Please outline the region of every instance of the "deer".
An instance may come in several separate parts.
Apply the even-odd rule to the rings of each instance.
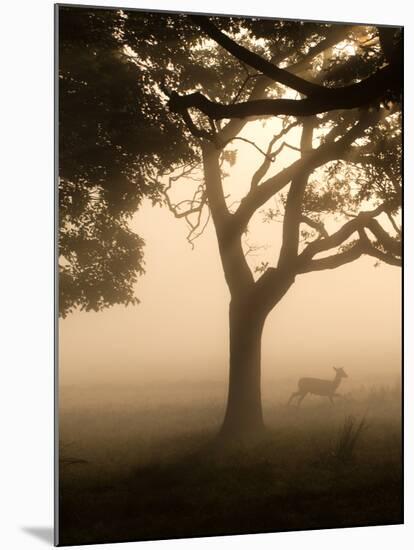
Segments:
[[[335,372],[335,376],[333,380],[328,380],[313,378],[301,378],[298,382],[298,391],[292,393],[288,402],[289,406],[293,398],[298,397],[297,407],[298,407],[308,393],[320,396],[324,396],[328,397],[332,405],[334,404],[333,397],[340,397],[340,394],[335,393],[343,378],[347,378],[348,377],[343,368],[339,368],[333,367]]]

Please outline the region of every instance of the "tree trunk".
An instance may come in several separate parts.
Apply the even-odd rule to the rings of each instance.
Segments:
[[[224,420],[219,437],[227,440],[236,439],[248,439],[260,437],[264,430],[261,397],[261,339],[265,316],[249,307],[238,305],[231,301],[230,308],[230,366],[228,396],[227,406]]]

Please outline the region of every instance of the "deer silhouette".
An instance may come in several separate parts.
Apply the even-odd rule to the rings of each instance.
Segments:
[[[301,378],[298,382],[298,391],[292,393],[288,402],[288,406],[294,398],[298,397],[297,405],[299,406],[308,393],[320,396],[324,396],[328,397],[331,403],[334,404],[333,397],[339,397],[340,394],[335,393],[342,379],[348,377],[343,368],[332,367],[335,371],[335,376],[333,380],[328,380],[313,378]]]

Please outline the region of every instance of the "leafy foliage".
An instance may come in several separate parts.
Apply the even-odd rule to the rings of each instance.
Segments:
[[[128,229],[127,223],[122,217],[114,215],[106,201],[100,199],[97,191],[93,191],[64,180],[60,196],[60,299],[61,312],[64,317],[73,310],[74,306],[79,306],[83,309],[97,311],[114,303],[134,304],[138,302],[134,295],[133,285],[137,280],[137,268],[139,273],[143,273],[143,240]],[[71,222],[76,218],[76,224]]]
[[[64,316],[76,308],[97,311],[116,303],[125,304],[137,303],[134,286],[144,270],[144,240],[130,230],[130,221],[144,199],[167,206],[165,179],[176,170],[201,164],[201,143],[192,130],[201,128],[214,133],[221,129],[226,121],[212,121],[197,108],[190,111],[193,129],[180,114],[168,108],[170,93],[187,94],[199,91],[211,101],[224,104],[247,101],[261,75],[211,39],[187,15],[61,6],[59,12],[59,221],[60,312]],[[370,27],[348,27],[317,23],[231,17],[210,17],[213,23],[243,46],[280,66],[301,64],[312,49],[317,48],[328,38],[346,32],[350,40],[317,55],[302,68],[308,78],[331,88],[356,83],[372,74],[401,51],[401,33],[395,30],[385,31]],[[301,239],[314,239],[324,217],[348,211],[355,212],[362,203],[387,201],[389,215],[397,215],[401,199],[401,121],[395,105],[400,98],[391,94],[378,100],[374,108],[389,105],[390,115],[366,132],[358,147],[351,147],[346,158],[331,162],[313,174],[304,194],[303,210],[314,227],[301,228]],[[338,138],[350,129],[356,121],[356,112],[333,111],[317,116],[318,139],[322,145],[331,128],[336,126]],[[223,149],[220,162],[232,167],[237,161],[237,149]],[[267,83],[269,98],[285,97],[286,85]],[[265,221],[282,218],[286,197],[279,208],[265,210]],[[201,189],[202,200],[184,202],[191,204],[199,223],[202,215],[195,206],[205,207],[205,191]],[[263,261],[256,271],[264,272],[270,263]],[[192,234],[198,234],[196,226],[190,225]],[[285,117],[284,125],[293,120]]]
[[[186,140],[179,122],[171,116],[166,116],[165,101],[154,89],[154,81],[145,68],[130,61],[122,38],[125,17],[120,11],[64,7],[59,9],[59,180],[60,312],[64,316],[75,307],[97,310],[115,303],[136,303],[133,287],[139,273],[143,272],[143,240],[129,230],[128,222],[145,196],[155,203],[162,201],[161,187],[148,177],[164,170],[174,162],[192,159],[195,153]]]

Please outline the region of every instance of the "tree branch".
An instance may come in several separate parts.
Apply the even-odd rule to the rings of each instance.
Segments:
[[[395,266],[402,266],[402,259],[379,250],[371,244],[367,244],[360,240],[359,240],[349,250],[322,258],[310,261],[305,264],[299,266],[297,273],[301,274],[315,271],[319,271],[329,269],[333,269],[354,261],[364,254],[374,257],[383,262]]]
[[[210,217],[210,211],[208,214],[207,219],[200,231],[196,231],[201,227],[201,218],[204,207],[207,202],[207,195],[203,185],[199,185],[192,198],[183,200],[177,203],[173,203],[169,194],[173,183],[182,178],[190,178],[196,180],[196,178],[191,178],[190,174],[198,165],[190,164],[181,166],[181,172],[175,175],[169,175],[168,180],[168,184],[165,188],[161,190],[166,204],[171,213],[178,219],[185,219],[190,231],[186,237],[193,249],[194,246],[193,241],[201,235],[206,227]],[[196,215],[196,220],[194,223],[190,217]],[[185,205],[189,206],[185,209],[181,209]],[[153,179],[154,183],[157,180]],[[168,176],[168,174],[163,175]]]
[[[244,255],[241,240],[241,232],[236,231],[234,224],[232,224],[232,216],[227,207],[222,184],[219,161],[220,153],[212,143],[205,142],[202,147],[206,191],[211,212],[217,236],[220,255],[227,284],[232,295],[243,292],[254,284],[254,279]]]
[[[245,227],[256,210],[282,189],[293,179],[302,173],[306,172],[310,173],[317,168],[329,161],[333,160],[356,139],[362,135],[369,126],[376,123],[382,115],[381,111],[364,112],[359,121],[347,132],[340,138],[334,141],[338,133],[338,127],[334,128],[327,137],[326,141],[316,149],[303,156],[288,167],[250,191],[241,202],[239,207],[235,213],[235,223],[238,223],[240,227]]]
[[[215,137],[214,132],[208,132],[205,130],[198,128],[193,121],[188,111],[188,108],[182,107],[184,108],[179,108],[175,110],[176,113],[181,115],[182,118],[190,132],[193,136],[198,138],[202,138],[214,141]],[[173,102],[174,104],[175,98],[179,95],[175,92],[171,92],[170,96],[169,103]]]
[[[313,258],[314,255],[337,247],[343,243],[355,232],[367,226],[368,223],[374,218],[386,210],[386,204],[382,204],[371,211],[362,212],[349,221],[344,224],[341,228],[331,235],[325,238],[314,241],[307,246],[299,256],[298,259],[299,264],[303,262],[305,263]]]
[[[371,256],[376,258],[381,261],[390,265],[401,267],[402,265],[402,261],[401,257],[396,257],[393,255],[379,250],[373,246],[364,251],[364,253]]]
[[[291,129],[295,127],[299,124],[298,121],[295,121],[283,128],[278,134],[274,135],[272,139],[269,143],[265,157],[262,163],[253,175],[251,182],[251,189],[256,188],[262,180],[268,171],[272,162],[273,162],[282,149],[286,146],[293,148],[293,147],[284,142],[281,145],[276,151],[272,152],[273,145],[284,135],[288,133]],[[295,148],[293,149],[300,150]]]
[[[401,230],[398,226],[392,215],[388,210],[386,213],[389,220],[396,233],[399,235],[401,235]]]
[[[395,239],[388,234],[383,228],[377,220],[371,218],[364,226],[371,231],[377,239],[383,248],[393,254],[397,255],[401,254],[401,241]]]
[[[301,220],[302,212],[301,213],[303,197],[310,173],[310,170],[303,170],[292,180],[287,197],[283,223],[282,244],[279,257],[278,267],[292,263],[297,256],[299,241],[299,229]],[[302,152],[301,159],[305,158],[312,149],[313,130],[315,123],[314,118],[303,119],[303,126],[300,145]]]
[[[297,272],[302,273],[315,270],[330,269],[351,261],[362,254],[370,255],[392,265],[401,265],[401,259],[397,256],[401,256],[401,242],[391,237],[381,226],[375,218],[379,215],[387,210],[387,204],[385,202],[371,211],[359,213],[356,217],[346,223],[337,231],[331,235],[326,237],[312,242],[299,256],[297,260]],[[358,243],[348,250],[325,258],[313,260],[313,256],[321,252],[336,248],[346,241],[354,232],[358,232],[359,236]],[[369,229],[378,240],[379,244],[383,247],[385,251],[379,250],[369,239],[364,229]]]
[[[259,73],[255,74],[248,74],[244,80],[240,88],[236,94],[235,94],[234,98],[231,103],[235,104],[243,92],[247,84],[251,79],[261,77],[263,76]]]
[[[321,236],[321,237],[325,238],[329,237],[329,235],[324,225],[321,221],[316,221],[311,218],[307,216],[302,214],[301,218],[301,222],[304,223],[313,229],[315,229]]]
[[[309,82],[285,70],[280,68],[253,52],[238,44],[228,36],[218,29],[206,16],[193,15],[189,17],[211,38],[235,57],[274,81],[287,86],[299,92],[308,96],[325,90],[322,86]]]
[[[237,136],[230,139],[227,143],[227,144],[231,141],[237,140],[242,141],[251,145],[267,159],[272,160],[269,150],[267,152],[263,151],[260,147],[258,147],[256,143],[246,138],[240,137],[241,136]]]
[[[267,151],[264,159],[262,163],[252,176],[250,188],[253,189],[257,187],[267,172],[270,166],[274,159],[274,155],[272,153],[272,148],[277,139],[275,135],[269,143]]]
[[[205,221],[203,225],[201,225],[202,206],[198,212],[197,220],[195,224],[192,224],[190,220],[186,218],[188,224],[190,225],[191,229],[187,236],[187,240],[194,250],[194,241],[201,236],[204,232],[209,222],[210,218],[210,209],[208,209],[208,213]]]
[[[275,116],[279,115],[308,116],[339,109],[351,109],[361,107],[381,98],[387,91],[399,92],[401,87],[401,70],[399,65],[392,65],[378,70],[375,74],[360,82],[339,88],[324,88],[324,91],[301,100],[283,99],[261,99],[227,105],[213,102],[198,92],[185,95],[176,94],[170,98],[169,106],[172,111],[180,112],[182,109],[197,108],[212,119],[256,117],[271,115]]]
[[[364,252],[364,247],[360,241],[358,241],[353,247],[346,251],[332,255],[327,257],[309,261],[298,266],[297,273],[300,274],[329,269],[334,269],[358,259]]]
[[[345,38],[351,28],[344,26],[341,32],[338,28],[334,28],[329,31],[325,39],[309,50],[307,54],[303,57],[301,61],[296,63],[289,67],[289,71],[295,74],[299,73],[304,69],[305,65],[310,63],[315,57],[328,48],[334,45]],[[216,146],[221,146],[226,143],[238,134],[243,128],[249,119],[248,117],[241,119],[233,118],[225,125],[217,135],[215,139]],[[249,75],[252,76],[257,76],[257,80],[249,97],[248,101],[253,101],[259,99],[263,99],[266,88],[272,85],[274,81],[266,76]],[[288,52],[273,56],[271,63],[276,65],[288,58],[295,53],[295,49],[291,48]],[[200,136],[197,137],[204,137],[208,139],[208,135]],[[170,93],[166,93],[170,97]],[[235,98],[232,102],[234,104]]]
[[[353,27],[352,25],[345,25],[341,26],[333,26],[327,34],[326,37],[315,46],[310,49],[307,54],[303,56],[300,60],[286,67],[286,70],[291,73],[298,74],[308,70],[313,59],[318,55],[342,41],[346,39]]]

